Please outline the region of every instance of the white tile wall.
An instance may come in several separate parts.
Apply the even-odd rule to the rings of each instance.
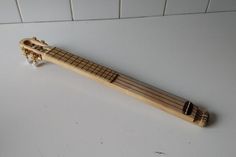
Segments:
[[[16,6],[16,1],[14,0],[1,0],[0,3],[0,23],[6,23],[19,22],[21,21],[19,12],[18,11],[17,4]]]
[[[119,16],[119,0],[72,0],[72,4],[73,14],[75,20],[94,19],[99,19],[114,18],[118,18]]]
[[[163,15],[163,11],[165,6],[165,1],[167,0],[121,0],[121,17],[135,17],[146,16]]]
[[[101,19],[108,19],[132,17],[156,16],[169,15],[196,13],[214,12],[223,11],[236,11],[236,0],[0,0],[0,23],[11,23],[22,22],[28,22],[51,21],[63,21],[78,20]]]
[[[175,14],[193,13],[200,13],[205,12],[207,7],[208,3],[209,0],[167,0],[165,13],[166,15]]]
[[[236,0],[211,0],[211,2],[208,9],[208,12],[223,11],[234,11],[232,10],[236,11]]]
[[[18,0],[19,6],[22,14],[23,22],[27,22],[44,21],[55,21],[65,20],[69,20],[73,19],[71,17],[70,4],[68,0]]]

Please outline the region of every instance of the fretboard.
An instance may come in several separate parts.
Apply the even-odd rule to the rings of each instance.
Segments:
[[[117,78],[118,74],[118,73],[112,70],[111,69],[95,63],[86,59],[70,53],[65,51],[58,48],[54,48],[46,54],[49,55],[49,56],[63,63],[83,71],[86,72],[90,73],[90,74],[95,76],[103,80],[110,82],[112,82]]]

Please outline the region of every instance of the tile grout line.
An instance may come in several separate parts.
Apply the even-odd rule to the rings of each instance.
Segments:
[[[44,23],[61,22],[72,22],[89,21],[102,21],[113,20],[117,20],[134,19],[144,19],[144,18],[163,17],[163,16],[158,15],[154,15],[152,16],[148,16],[132,17],[125,17],[118,19],[120,18],[112,18],[96,19],[89,19],[73,20],[75,21],[69,20],[62,20],[46,21],[39,21],[23,22],[12,22],[4,23],[0,23],[0,25],[13,24],[25,24]],[[206,14],[223,13],[232,13],[236,12],[236,10],[233,10],[229,11],[218,11],[203,13],[205,12],[195,13],[189,13],[175,14],[165,15],[164,17],[172,16],[195,15]]]
[[[23,19],[21,11],[18,0],[15,0],[16,5],[20,18],[21,23],[23,23]]]
[[[119,4],[118,8],[119,6],[118,15],[119,20],[121,17],[121,5],[122,1],[121,3],[122,0],[119,0]]]
[[[207,6],[205,10],[205,13],[207,13],[211,2],[211,0],[208,0]]]
[[[166,9],[167,5],[167,0],[165,0],[164,9],[163,10],[163,14],[161,15],[165,16]]]
[[[73,15],[74,12],[73,11],[72,0],[69,0],[70,9],[72,21],[74,21],[74,13]]]

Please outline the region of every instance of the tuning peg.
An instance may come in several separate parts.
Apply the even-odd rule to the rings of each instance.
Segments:
[[[35,37],[32,37],[32,39],[37,40],[39,40]]]
[[[33,62],[30,58],[26,58],[26,61],[28,64],[32,64]]]
[[[26,57],[26,61],[29,65],[30,64],[33,62],[31,57],[29,56],[30,54],[25,52],[25,53],[22,54]]]
[[[40,41],[45,44],[47,43],[43,40]]]
[[[37,68],[38,66],[38,62],[37,61],[33,61],[32,64],[33,67]]]

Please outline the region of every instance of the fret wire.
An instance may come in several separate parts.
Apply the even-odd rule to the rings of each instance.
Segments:
[[[68,52],[64,57],[69,59],[71,56],[70,52],[69,54]]]
[[[85,63],[85,65],[81,67],[82,70],[86,70],[84,69],[87,65],[88,63],[89,62]]]
[[[55,51],[56,55],[59,55],[59,52],[56,48]]]
[[[76,60],[79,62],[81,62],[83,59],[80,57],[79,56]]]
[[[97,76],[97,75],[101,68],[100,64],[99,66],[95,67],[97,68],[93,71],[93,74]]]
[[[107,74],[109,73],[107,68],[106,68],[102,76],[102,77],[106,78]]]
[[[54,50],[50,51],[49,55],[57,59],[61,59],[65,54],[66,53],[63,53],[57,50],[58,49],[52,49]]]
[[[91,62],[90,63],[88,69],[87,67],[87,72],[91,73],[91,72],[93,69],[93,64],[95,63]]]
[[[108,80],[111,80],[109,79],[113,76],[112,72],[109,72],[104,78]]]
[[[84,66],[81,67],[82,70],[88,63],[88,60],[85,59],[84,62]]]
[[[59,55],[61,54],[61,51],[57,49],[54,49],[54,52]]]
[[[107,70],[107,68],[104,67],[104,70],[102,74],[101,75],[102,78],[106,78],[105,77]]]
[[[96,73],[92,73],[94,74],[104,79],[106,79],[102,76],[106,70],[106,68],[102,66],[99,66],[99,67]],[[97,68],[96,67],[96,69],[97,69]]]
[[[56,49],[53,51],[57,54],[58,54],[58,50]]]
[[[97,65],[94,71],[93,72],[96,76],[96,72],[97,74],[100,69],[101,69],[101,65]]]
[[[99,66],[95,69],[97,71],[93,74],[97,75],[102,68],[102,66],[101,65],[97,65]]]
[[[107,69],[105,69],[105,70],[101,76],[104,77],[106,76]]]
[[[93,69],[94,70],[93,66],[94,68],[95,63],[91,62],[91,66],[88,68],[88,72],[92,73]]]
[[[111,79],[114,74],[114,72],[113,71],[109,69],[109,73],[108,74],[105,78],[109,80]]]
[[[75,62],[71,63],[72,66],[76,66],[78,63],[78,61],[73,61]]]
[[[88,66],[90,62],[85,62],[85,66],[82,67],[82,69],[87,70]]]
[[[79,58],[81,57],[77,57],[73,62],[72,64],[75,62],[79,62]]]
[[[113,73],[111,72],[109,72],[106,76],[105,78],[110,79],[108,78],[112,77]]]
[[[74,55],[70,53],[68,53],[63,57],[66,58],[65,63],[69,63],[71,62],[67,62],[70,60],[71,60],[71,59]]]
[[[64,52],[60,51],[58,51],[58,55],[59,54],[63,56]]]
[[[68,59],[69,58],[67,54],[63,56],[65,57],[64,58]]]
[[[113,77],[110,78],[110,81],[113,82],[118,76],[118,74],[116,73],[114,73]]]
[[[74,61],[72,58],[68,58],[70,59],[66,62],[70,64]]]
[[[78,60],[76,65],[75,66],[75,67],[79,67],[77,66],[81,63],[82,59],[80,57],[76,60]]]
[[[89,71],[90,67],[94,64],[91,62],[89,62],[86,67],[86,71]]]
[[[76,66],[81,69],[81,67],[85,66],[84,65],[83,62],[79,62],[81,63]]]
[[[53,51],[54,55],[58,54],[57,53],[57,50],[55,48]]]
[[[95,74],[101,77],[101,75],[102,75],[104,71],[104,67],[102,66],[101,65],[101,69]]]
[[[69,59],[70,59],[72,55],[68,53],[67,56],[69,61]]]
[[[80,59],[82,60],[80,60],[78,65],[75,66],[78,67],[79,67],[79,64],[80,66],[83,60],[83,58]]]
[[[60,60],[64,62],[68,59],[67,58],[66,59],[63,55]]]
[[[62,62],[68,63],[75,66],[87,71],[90,71],[91,73],[96,70],[98,70],[97,72],[99,72],[99,66],[95,66],[93,65],[97,65],[87,60],[79,57],[68,52],[62,51],[61,50],[56,48],[55,50],[54,48],[54,50],[50,52],[50,55],[54,57],[59,60],[64,61]],[[102,68],[102,70],[100,72],[104,72],[100,74],[101,77],[103,73],[104,73],[106,69]]]
[[[76,66],[80,68],[84,66],[83,64],[85,64],[84,61],[83,57],[81,61],[78,65]]]
[[[102,75],[103,71],[104,73],[104,68],[101,66],[100,66],[96,68],[93,73],[94,75],[99,77],[103,78]]]
[[[99,65],[95,63],[93,64],[94,68],[91,72],[92,74],[95,70]]]
[[[64,58],[64,56],[69,52],[62,52],[61,50],[62,55],[58,58],[56,59],[63,60]],[[55,49],[55,51],[59,51],[57,50]]]
[[[90,73],[93,73],[96,68],[98,65],[99,64],[93,63],[91,67],[90,68]]]
[[[75,58],[71,63],[72,64],[78,59],[76,58],[80,58],[78,56],[76,57]]]
[[[94,74],[94,72],[99,65],[95,63],[92,62],[91,64],[93,64],[89,67],[88,72],[89,72],[93,74]]]
[[[71,64],[75,59],[76,58],[72,57],[69,59],[70,63]]]
[[[84,69],[88,72],[89,72],[89,70],[92,64],[90,61]]]
[[[113,82],[116,77],[117,79],[118,74],[116,73],[115,73],[109,78],[110,82]]]
[[[67,59],[63,62],[67,63],[67,61],[71,58],[65,58]]]
[[[81,58],[82,61],[79,66],[77,65],[80,68],[87,71],[104,79],[110,80],[116,76],[116,74],[110,69],[96,64],[87,60],[83,59],[83,61]]]
[[[63,61],[63,62],[78,68],[82,70],[90,73],[100,78],[108,81],[112,81],[116,76],[117,74],[110,69],[103,66],[90,61],[81,57],[77,56],[65,51],[60,51],[59,49],[55,49],[48,54],[51,56],[52,56],[57,59]]]
[[[59,49],[56,49],[59,53],[64,54],[68,54],[69,52]]]
[[[104,75],[107,69],[105,68],[107,67],[103,67],[103,69],[100,75],[101,77],[105,77],[102,75]]]
[[[112,71],[111,73],[110,71],[105,78],[109,80],[110,80],[110,79],[113,75]]]
[[[111,81],[118,75],[110,69],[94,63],[92,62],[90,62],[85,65],[84,66],[83,70],[85,70],[96,76],[96,75],[102,79],[104,79],[108,81]],[[84,62],[83,64],[85,64]]]
[[[85,58],[84,60],[83,58],[81,63],[85,64],[86,62]]]
[[[78,62],[79,61],[74,60],[71,64],[72,66],[76,66]]]
[[[82,71],[83,69],[83,67],[87,66],[85,65],[87,64],[83,64],[80,68],[81,68]]]

